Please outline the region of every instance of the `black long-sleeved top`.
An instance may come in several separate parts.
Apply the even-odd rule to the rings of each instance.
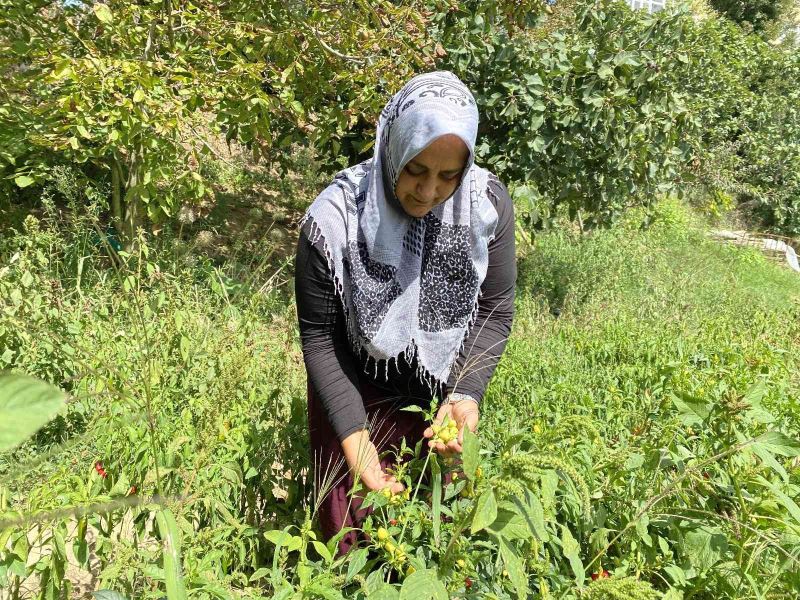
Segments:
[[[300,231],[295,266],[295,292],[302,346],[307,373],[315,394],[321,401],[340,442],[355,431],[366,427],[366,413],[360,393],[361,382],[366,382],[386,390],[388,396],[397,397],[397,405],[419,404],[427,407],[435,392],[441,397],[450,392],[464,393],[480,401],[506,344],[512,324],[516,275],[513,204],[505,187],[495,177],[490,177],[487,192],[499,215],[494,238],[488,246],[489,259],[487,274],[482,284],[477,316],[446,384],[432,391],[426,383],[418,379],[416,358],[409,364],[401,357],[388,371],[387,380],[382,367],[377,377],[365,371],[366,353],[357,358],[348,340],[342,304],[335,291],[335,285],[324,255],[323,239],[311,244],[306,226]]]

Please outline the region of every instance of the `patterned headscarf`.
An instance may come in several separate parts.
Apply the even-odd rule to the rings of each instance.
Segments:
[[[493,238],[498,216],[486,193],[489,172],[473,163],[478,124],[478,111],[472,94],[456,76],[448,72],[434,72],[413,77],[386,105],[379,118],[373,158],[338,173],[332,183],[314,200],[302,222],[310,221],[310,239],[315,243],[322,236],[327,260],[344,308],[349,339],[358,357],[364,349],[377,377],[379,368],[388,376],[390,362],[402,356],[410,365],[416,355],[420,378],[432,385],[446,382],[452,366],[475,319],[480,288],[488,268],[488,242]],[[461,180],[453,195],[419,219],[406,214],[393,193],[397,180],[406,163],[441,136],[454,133],[469,147],[469,158]]]

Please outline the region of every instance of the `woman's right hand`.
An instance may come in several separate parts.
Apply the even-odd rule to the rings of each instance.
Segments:
[[[377,491],[388,488],[395,494],[403,491],[404,487],[395,477],[388,474],[382,468],[377,450],[374,444],[369,438],[368,430],[360,430],[351,434],[342,441],[342,449],[351,473],[355,479],[359,478],[367,489]]]

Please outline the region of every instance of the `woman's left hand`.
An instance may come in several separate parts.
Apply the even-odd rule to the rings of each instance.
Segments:
[[[443,404],[439,409],[432,425],[441,425],[447,416],[454,421],[458,427],[459,432],[457,437],[446,444],[440,442],[435,442],[431,439],[434,435],[432,427],[428,427],[424,432],[424,437],[429,439],[428,445],[432,449],[446,457],[462,451],[464,426],[469,427],[470,431],[475,432],[479,419],[479,408],[477,402],[470,400],[459,400],[454,402]]]

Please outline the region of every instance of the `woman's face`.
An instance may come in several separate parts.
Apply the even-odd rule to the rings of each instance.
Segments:
[[[398,177],[395,193],[405,212],[411,217],[423,217],[433,208],[450,197],[458,186],[469,156],[469,151],[465,143],[456,135],[448,134],[438,138],[408,162]]]

